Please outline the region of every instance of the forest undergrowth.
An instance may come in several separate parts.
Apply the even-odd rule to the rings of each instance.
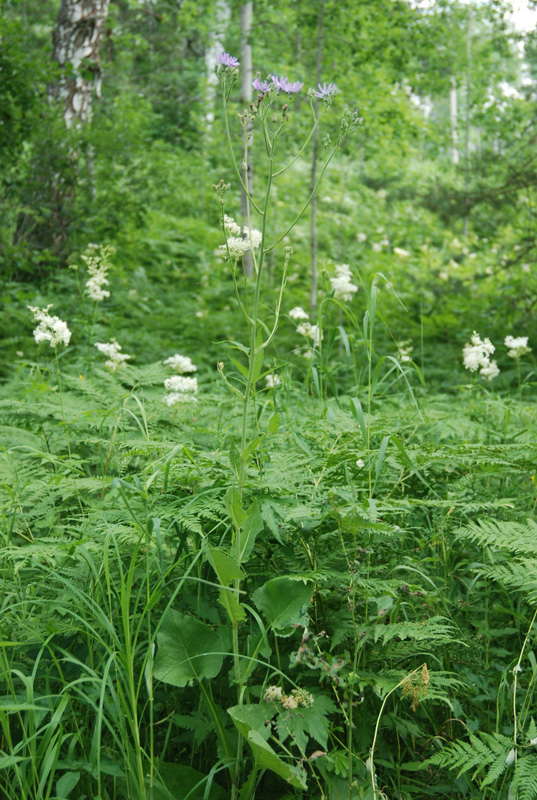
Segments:
[[[235,288],[233,340],[210,344],[223,353],[218,364],[197,369],[205,348],[137,364],[109,334],[117,329],[110,309],[103,317],[113,280],[109,249],[90,246],[72,280],[80,283],[79,313],[67,322],[34,305],[36,360],[22,354],[0,389],[1,438],[0,794],[8,800],[185,800],[325,798],[332,800],[417,800],[428,797],[504,800],[537,798],[537,758],[535,620],[537,616],[536,455],[534,378],[516,353],[516,377],[496,390],[491,345],[475,334],[463,357],[472,374],[444,388],[430,378],[440,355],[392,353],[382,298],[395,292],[382,274],[373,274],[355,287],[349,266],[339,265],[314,316],[286,305],[287,237],[308,207],[309,198],[291,226],[276,237],[268,225],[272,184],[287,167],[276,164],[286,121],[278,96],[296,86],[279,77],[279,90],[261,89],[255,115],[240,124],[258,123],[265,151],[265,195],[249,201],[248,225],[241,228],[226,212],[228,183],[215,184],[226,263]],[[361,124],[356,114],[345,112],[333,143],[327,139],[320,179],[343,140]],[[281,286],[266,292],[266,260],[280,243]],[[221,54],[220,84],[225,108],[235,73],[232,56]],[[124,318],[120,330],[134,340],[140,327]],[[323,115],[335,91],[320,87]],[[241,258],[249,251],[253,273],[245,278]],[[294,335],[278,338],[283,316]]]

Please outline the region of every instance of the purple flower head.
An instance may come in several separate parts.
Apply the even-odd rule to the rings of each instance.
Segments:
[[[260,81],[258,77],[253,81],[252,85],[255,91],[265,94],[269,92],[271,88],[270,82],[266,81]]]
[[[237,58],[232,56],[224,51],[223,53],[219,53],[216,57],[219,64],[223,66],[232,68],[234,67],[238,67],[240,63]]]
[[[289,94],[295,94],[300,91],[304,84],[298,81],[291,83],[288,78],[284,77],[283,76],[279,77],[272,75],[272,83],[275,88],[278,92],[283,92]]]
[[[322,85],[318,83],[318,91],[314,92],[315,97],[322,99],[332,97],[339,92],[337,85],[333,83],[326,84],[325,81]]]

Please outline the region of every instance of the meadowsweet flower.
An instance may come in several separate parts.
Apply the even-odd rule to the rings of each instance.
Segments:
[[[244,239],[236,237],[227,237],[227,244],[221,245],[218,249],[220,254],[227,258],[229,257],[232,261],[235,261],[242,257],[250,248],[250,244]]]
[[[226,234],[226,243],[219,246],[218,253],[226,258],[228,257],[228,252],[230,258],[235,261],[242,257],[251,248],[257,249],[260,245],[262,240],[262,233],[256,229],[245,226],[241,229],[231,216],[224,215],[224,230]]]
[[[197,377],[185,377],[182,375],[176,375],[169,378],[164,381],[164,386],[168,394],[162,399],[169,407],[186,402],[195,402],[197,398],[195,396],[198,389]]]
[[[273,686],[269,686],[266,691],[264,697],[265,702],[273,702],[280,701],[282,697],[282,691],[281,687]]]
[[[197,377],[185,377],[181,375],[177,375],[169,378],[164,381],[164,386],[167,391],[173,392],[190,393],[188,392],[196,393],[198,389]]]
[[[173,392],[166,395],[163,400],[169,407],[187,402],[194,402],[198,399],[194,395],[190,394]]]
[[[248,228],[248,226],[243,226],[243,233],[246,238],[246,241],[249,241],[251,248],[256,249],[260,246],[262,239],[262,232],[256,229],[252,228]]]
[[[312,325],[310,322],[306,321],[298,325],[296,330],[299,334],[312,339],[315,347],[319,346],[323,336],[320,331],[318,324]]]
[[[464,367],[472,372],[479,370],[481,375],[489,380],[491,380],[499,374],[499,370],[495,361],[491,362],[490,358],[496,349],[487,337],[482,342],[479,335],[474,330],[470,343],[465,344],[463,348],[463,361]]]
[[[262,81],[257,77],[252,83],[254,90],[263,94],[268,93],[272,87],[270,83],[266,80]]]
[[[273,75],[271,77],[272,83],[277,92],[283,92],[287,94],[297,94],[302,88],[304,84],[298,81],[291,83],[288,78],[282,76],[278,77]]]
[[[225,52],[217,54],[216,58],[218,63],[223,67],[234,68],[239,67],[240,63],[237,58],[232,56]]]
[[[85,253],[81,257],[85,262],[89,277],[85,285],[85,292],[94,302],[99,302],[110,296],[110,292],[102,287],[109,285],[107,275],[110,268],[110,256],[115,252],[114,247],[89,244]]]
[[[275,388],[281,384],[281,379],[279,375],[275,373],[267,375],[265,379],[266,381],[267,388]]]
[[[224,215],[224,228],[226,233],[231,236],[240,236],[241,232],[241,228],[235,221],[233,218],[227,215]]]
[[[197,371],[197,367],[192,362],[190,358],[176,353],[175,355],[165,360],[164,365],[168,366],[176,372],[180,374],[188,373]]]
[[[107,357],[105,365],[111,372],[115,373],[122,364],[133,357],[131,355],[120,353],[122,348],[114,338],[109,343],[94,343],[96,348]]]
[[[332,83],[327,84],[325,82],[322,84],[318,84],[318,91],[314,91],[314,96],[320,99],[330,98],[337,94],[339,90],[336,84]]]
[[[314,698],[312,694],[302,689],[293,689],[292,694],[300,705],[307,708],[312,706],[314,702]]]
[[[364,233],[362,232],[358,232],[356,236],[358,242],[362,243],[366,241],[367,239],[367,235]]]
[[[376,242],[372,244],[372,250],[377,253],[382,251],[382,244],[378,242]]]
[[[398,343],[397,344],[398,355],[402,363],[403,362],[411,362],[411,354],[413,350],[413,346],[409,346],[411,341],[406,340]]]
[[[531,348],[527,346],[528,341],[528,337],[514,337],[510,335],[505,337],[504,345],[509,348],[508,352],[508,356],[515,359],[519,359],[523,355],[531,351]]]
[[[362,469],[365,465],[365,463],[363,459],[360,458],[356,460],[356,466],[360,469]]]
[[[298,701],[296,697],[292,695],[288,695],[283,697],[281,701],[282,707],[287,710],[292,710],[298,708]]]
[[[296,307],[292,308],[289,313],[289,317],[295,321],[302,320],[308,320],[309,316],[302,307]]]
[[[69,345],[71,334],[66,323],[56,316],[51,316],[48,312],[52,305],[48,305],[44,310],[37,307],[28,306],[34,317],[34,319],[38,324],[34,331],[34,338],[37,343],[48,341],[53,349],[59,344]]]
[[[400,258],[405,259],[409,257],[411,255],[410,252],[402,248],[396,247],[393,248],[393,253],[399,257]]]
[[[497,365],[496,361],[491,361],[490,363],[483,366],[480,371],[480,375],[486,378],[490,381],[498,375],[500,371]]]
[[[350,301],[354,293],[358,291],[358,287],[351,282],[352,277],[349,265],[345,264],[335,266],[336,276],[329,279],[336,299],[340,299],[344,301]]]

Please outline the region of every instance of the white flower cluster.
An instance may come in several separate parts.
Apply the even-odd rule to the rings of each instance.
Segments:
[[[168,366],[176,372],[180,374],[190,373],[197,371],[197,367],[193,363],[189,357],[178,354],[175,355],[165,360],[164,365]]]
[[[411,256],[410,252],[402,248],[396,247],[393,248],[393,253],[399,257],[400,258],[405,259]]]
[[[349,265],[345,264],[335,266],[336,276],[329,279],[336,299],[340,299],[346,302],[351,300],[354,293],[358,291],[358,287],[351,282],[352,276]]]
[[[473,372],[480,370],[480,374],[489,380],[491,380],[499,374],[499,369],[495,361],[489,359],[496,349],[487,337],[482,342],[480,336],[474,331],[471,339],[471,343],[466,343],[463,348],[463,363],[465,368]]]
[[[323,338],[323,335],[319,328],[318,324],[313,325],[308,321],[306,321],[297,326],[296,332],[306,337],[312,339],[315,347],[319,347],[320,343]]]
[[[276,373],[268,374],[265,379],[267,388],[275,388],[281,384],[281,377]]]
[[[227,258],[228,256],[235,261],[244,255],[250,248],[255,249],[260,246],[262,239],[262,233],[255,229],[245,226],[241,229],[231,216],[224,215],[224,229],[226,236],[226,243],[219,246],[218,250],[220,254]]]
[[[53,349],[59,344],[69,345],[71,333],[67,326],[67,324],[56,316],[51,316],[48,312],[52,305],[48,305],[44,310],[37,307],[28,306],[34,317],[34,319],[38,324],[34,331],[34,338],[37,343],[48,341]]]
[[[85,285],[85,290],[88,296],[94,301],[99,302],[110,296],[110,292],[102,287],[109,285],[107,274],[110,267],[109,258],[114,251],[112,247],[91,245],[87,249],[87,253],[80,257],[86,262],[89,278]]]
[[[308,320],[309,316],[303,308],[297,306],[292,309],[289,313],[289,317],[295,321],[304,320]]]
[[[505,337],[504,345],[509,348],[508,352],[508,356],[515,359],[519,359],[524,354],[531,352],[531,348],[528,345],[528,337],[514,337],[510,335]]]
[[[307,691],[300,689],[294,689],[290,695],[286,695],[280,687],[274,686],[269,686],[266,691],[264,697],[265,702],[279,702],[285,710],[292,710],[301,706],[307,708],[311,707],[314,702],[313,696]]]
[[[414,348],[410,345],[410,340],[407,340],[396,343],[399,359],[400,357],[401,362],[409,362],[412,360],[411,355]]]
[[[105,365],[111,372],[115,373],[119,367],[133,356],[126,354],[120,352],[122,348],[114,338],[110,342],[106,343],[97,342],[94,346],[107,357]]]
[[[176,354],[163,362],[168,366],[180,373],[164,380],[164,387],[168,393],[162,400],[170,407],[182,403],[196,400],[195,394],[198,392],[198,382],[196,377],[185,377],[184,373],[191,373],[197,371],[197,367],[192,362],[189,357]]]

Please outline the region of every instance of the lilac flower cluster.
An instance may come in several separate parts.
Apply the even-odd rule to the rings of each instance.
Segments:
[[[321,99],[332,97],[339,92],[337,85],[333,83],[326,84],[326,81],[322,85],[318,83],[318,91],[314,91],[314,96]]]
[[[216,57],[219,64],[224,67],[234,68],[239,67],[240,63],[237,58],[232,56],[224,51],[223,53],[219,53]]]
[[[297,81],[291,83],[286,77],[281,76],[279,77],[273,75],[271,76],[272,84],[278,93],[283,92],[289,94],[297,94],[303,87],[305,83]]]
[[[291,82],[287,77],[283,76],[270,75],[266,80],[260,80],[258,76],[252,83],[254,90],[264,95],[275,89],[276,93],[297,94],[303,87],[305,83],[298,81]],[[332,98],[339,90],[335,83],[326,83],[318,84],[318,91],[314,91],[313,95],[318,98],[323,99]],[[225,52],[217,54],[217,60],[220,65],[225,68],[235,68],[241,66],[237,58]]]

